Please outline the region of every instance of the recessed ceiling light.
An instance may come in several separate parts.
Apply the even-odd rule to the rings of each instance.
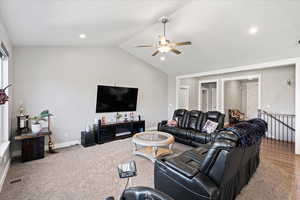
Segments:
[[[162,55],[160,58],[161,61],[164,61],[165,59],[164,55],[163,57]]]
[[[85,34],[81,34],[78,36],[82,39],[85,39],[87,36]]]
[[[258,27],[252,27],[249,29],[249,33],[253,35],[257,33],[258,31]]]

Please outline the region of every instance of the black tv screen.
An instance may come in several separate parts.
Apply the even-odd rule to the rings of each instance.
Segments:
[[[136,111],[138,88],[132,88],[118,87],[110,86],[98,85],[97,94],[96,111],[97,113],[112,112],[121,112],[132,111]]]

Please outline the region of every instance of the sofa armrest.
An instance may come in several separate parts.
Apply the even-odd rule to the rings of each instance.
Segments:
[[[230,141],[221,139],[219,139],[214,142],[212,146],[208,151],[204,158],[200,168],[199,169],[202,173],[207,174],[210,169],[211,168],[220,152],[220,151],[224,150],[228,151],[234,147],[235,147],[235,142]]]
[[[167,125],[168,121],[169,120],[164,120],[158,123],[157,131],[158,130],[160,130],[160,127],[166,125]]]
[[[179,172],[168,165],[164,161],[158,160],[155,163],[155,168],[154,172],[155,175],[154,180],[155,184],[155,188],[171,196],[176,199],[217,199],[218,193],[218,188],[214,182],[207,176],[198,171],[193,177],[188,177]]]
[[[174,199],[167,195],[157,190],[147,187],[133,187],[124,191],[122,197],[121,196],[120,200],[137,200],[146,199],[165,200],[174,200]]]

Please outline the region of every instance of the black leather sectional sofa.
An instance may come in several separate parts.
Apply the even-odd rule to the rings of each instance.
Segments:
[[[176,156],[162,157],[155,162],[155,188],[164,193],[177,200],[234,200],[241,190],[248,182],[257,169],[260,160],[259,156],[261,140],[267,129],[267,125],[263,120],[255,119],[238,124],[234,127],[220,131],[215,137],[212,143],[182,153]]]
[[[175,138],[176,141],[182,143],[193,146],[201,146],[201,144],[205,144],[212,141],[215,136],[215,133],[207,133],[202,131],[203,128],[207,120],[210,120],[218,123],[217,130],[223,128],[225,115],[219,112],[215,111],[210,111],[205,113],[197,110],[188,111],[184,109],[179,109],[174,111],[173,120],[177,121],[177,127],[168,126],[167,121],[163,121],[158,124],[158,130],[172,134]]]

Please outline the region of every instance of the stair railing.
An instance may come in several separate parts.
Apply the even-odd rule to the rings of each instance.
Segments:
[[[286,114],[272,113],[262,110],[258,109],[258,118],[260,118],[264,120],[268,123],[268,131],[266,134],[266,138],[272,140],[285,143],[294,143],[295,141],[295,115],[291,114]]]

